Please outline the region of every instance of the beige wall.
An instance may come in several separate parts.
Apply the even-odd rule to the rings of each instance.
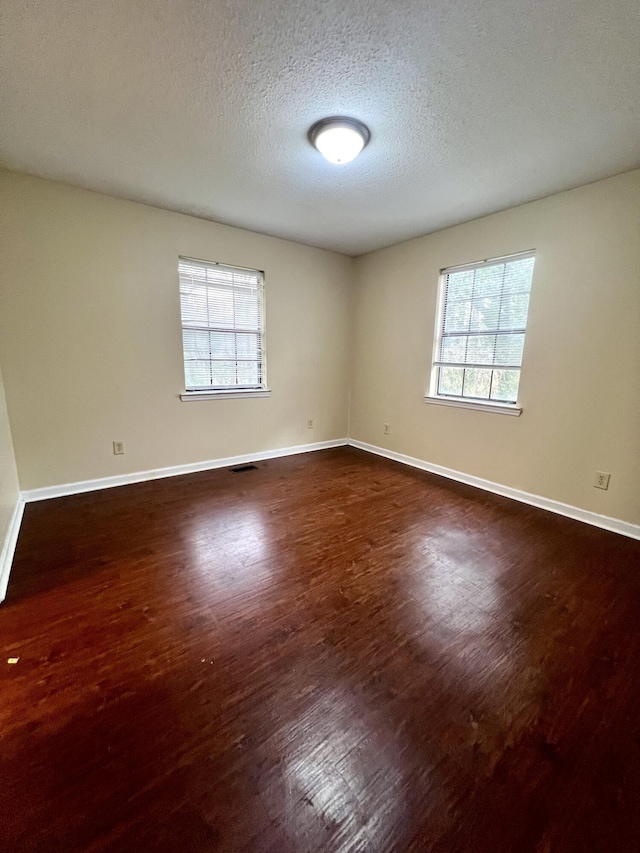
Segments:
[[[11,433],[6,406],[2,375],[0,372],[0,552],[1,552],[19,496],[19,488]]]
[[[0,172],[3,211],[0,298],[0,350],[21,488],[28,489],[339,438],[347,434],[349,372],[351,368],[350,434],[354,438],[457,470],[634,523],[640,519],[640,170],[351,260],[342,256],[13,173]],[[429,377],[438,273],[441,267],[532,249],[537,253],[520,391],[521,418],[428,405],[423,400]],[[182,403],[183,376],[176,263],[179,253],[266,270],[270,399]],[[591,486],[596,469],[612,472],[609,492]],[[126,441],[127,455],[115,458],[110,444],[115,438]],[[6,507],[15,502],[15,479],[2,472],[8,485]],[[305,429],[308,417],[316,419],[316,430]],[[391,435],[383,436],[382,423],[391,423]]]
[[[364,256],[355,263],[357,283],[350,434],[354,438],[453,469],[633,523],[640,523],[640,170],[472,222]],[[520,387],[521,418],[425,404],[432,351],[438,277],[440,268],[531,249],[537,250]],[[612,473],[609,492],[596,490],[592,484],[597,469]],[[390,436],[383,436],[383,422],[391,424]]]
[[[352,260],[340,255],[30,177],[2,171],[2,259],[0,290],[0,348],[21,488],[28,489],[346,437],[347,429]],[[179,254],[264,270],[266,287],[268,382],[273,394],[269,399],[222,400],[182,403],[178,396],[184,389],[177,268]],[[117,457],[112,454],[112,440],[125,440],[127,454]],[[315,430],[307,430],[307,418],[315,418]]]

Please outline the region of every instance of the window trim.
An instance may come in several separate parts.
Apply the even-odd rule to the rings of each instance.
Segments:
[[[242,389],[223,391],[212,390],[206,391],[186,391],[180,395],[181,402],[190,402],[208,400],[233,399],[242,398],[259,398],[271,396],[271,390],[266,387],[261,389]]]
[[[522,412],[522,408],[519,404],[504,403],[500,403],[496,401],[484,401],[474,398],[467,398],[465,399],[452,397],[425,395],[424,399],[427,403],[446,406],[450,406],[480,411],[484,411],[496,414],[504,414],[518,417]]]
[[[438,279],[438,290],[436,308],[433,348],[428,392],[423,396],[426,403],[456,407],[507,415],[518,416],[523,412],[518,399],[514,403],[489,399],[456,397],[438,394],[438,372],[443,363],[439,359],[442,337],[443,318],[446,302],[445,278],[448,274],[468,270],[476,270],[506,262],[533,257],[535,263],[536,249],[524,251],[468,263],[441,268]],[[520,366],[500,365],[500,369],[517,369],[521,375],[522,363]],[[483,368],[494,367],[487,365],[477,365]],[[526,335],[526,325],[522,332]],[[472,368],[476,365],[467,365]]]
[[[252,273],[261,277],[261,329],[254,332],[258,337],[260,352],[260,371],[261,381],[260,385],[218,387],[214,386],[186,387],[186,378],[184,352],[182,360],[183,368],[184,391],[179,395],[182,402],[213,399],[232,399],[240,397],[269,397],[271,392],[267,384],[266,308],[266,299],[265,270],[241,266],[218,261],[212,261],[190,256],[178,255],[178,271],[183,261],[242,272]],[[184,333],[185,327],[182,314],[182,304],[180,286],[180,271],[178,275],[180,305],[181,337]],[[216,331],[216,328],[202,327],[202,331]],[[234,331],[230,329],[220,329],[220,331]]]

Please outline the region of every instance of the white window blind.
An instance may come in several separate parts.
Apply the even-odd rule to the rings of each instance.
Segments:
[[[440,282],[431,389],[431,395],[447,398],[515,404],[517,398],[532,278],[535,258],[533,252],[442,270]]]
[[[184,354],[185,386],[187,391],[238,390],[262,389],[266,387],[264,348],[264,280],[262,272],[186,258],[179,258],[179,277]]]

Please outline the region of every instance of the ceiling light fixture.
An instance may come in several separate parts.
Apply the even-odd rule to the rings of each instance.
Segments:
[[[311,143],[329,162],[339,165],[343,165],[353,160],[369,142],[370,136],[370,131],[363,123],[355,119],[347,117],[330,117],[318,121],[310,128],[308,136]]]

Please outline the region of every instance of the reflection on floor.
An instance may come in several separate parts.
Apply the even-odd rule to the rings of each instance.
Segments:
[[[28,505],[0,626],[5,659],[0,664],[0,851],[22,852],[267,851],[274,853],[425,851],[436,853],[621,853],[640,850],[640,543],[345,448],[260,463],[252,472],[215,471]]]

